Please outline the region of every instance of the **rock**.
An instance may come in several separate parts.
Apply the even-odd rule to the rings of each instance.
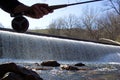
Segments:
[[[78,63],[73,66],[80,66],[78,67],[86,66],[86,65],[82,63]]]
[[[40,66],[39,63],[34,63],[34,65],[39,66]]]
[[[50,61],[45,61],[41,63],[42,66],[46,66],[53,67],[57,67],[61,65],[56,61],[52,60]]]
[[[6,73],[4,77],[4,78],[1,79],[3,80],[24,80],[24,79],[21,75],[11,72],[7,73]]]
[[[66,70],[78,70],[80,69],[75,66],[65,65],[61,65],[61,69]]]
[[[31,69],[35,71],[36,70],[52,70],[54,68],[46,68],[40,67],[42,68],[38,67],[40,68],[33,68]]]
[[[19,66],[14,63],[6,63],[8,64],[4,64],[0,65],[0,78],[2,78],[2,80],[44,80],[41,78],[40,77],[36,72],[31,70],[24,67]],[[8,75],[9,76],[3,76],[7,73],[10,72]]]
[[[120,46],[120,42],[115,41],[110,39],[104,38],[100,38],[99,41],[102,41],[100,42],[111,44]]]

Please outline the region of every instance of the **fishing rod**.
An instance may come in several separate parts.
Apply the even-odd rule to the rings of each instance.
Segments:
[[[67,7],[70,6],[72,6],[82,4],[94,2],[101,1],[103,0],[92,0],[94,1],[90,1],[80,2],[76,3],[68,4],[56,5],[50,6],[49,5],[50,9],[54,10]]]
[[[23,12],[15,14],[11,14],[11,17],[15,17],[14,18],[12,21],[12,27],[14,31],[22,33],[27,31],[28,27],[29,27],[29,23],[27,19],[24,17],[22,16],[24,15],[28,13],[29,13],[29,11],[27,12]],[[82,4],[90,3],[100,1],[104,1],[102,0],[94,0],[90,1],[81,2],[69,4],[53,5],[48,7],[52,10],[54,10],[67,7],[70,6],[72,6]]]

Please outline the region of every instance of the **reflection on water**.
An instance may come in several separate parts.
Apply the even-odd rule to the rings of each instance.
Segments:
[[[112,63],[108,62],[110,63],[90,62],[82,62],[86,64],[86,67],[78,67],[81,69],[77,71],[71,71],[63,70],[62,71],[60,67],[45,67],[38,65],[34,64],[36,63],[40,64],[42,62],[40,61],[29,61],[19,60],[5,59],[1,59],[0,61],[1,65],[3,63],[10,62],[14,62],[18,64],[19,65],[28,67],[32,69],[39,68],[45,68],[48,70],[36,70],[37,73],[45,80],[120,80],[120,63]],[[78,63],[76,62],[72,62],[58,61],[62,64],[67,64],[71,65],[75,63]],[[85,70],[83,69],[86,68]]]

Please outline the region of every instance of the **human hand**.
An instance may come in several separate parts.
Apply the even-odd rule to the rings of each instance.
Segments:
[[[15,14],[24,12],[24,16],[25,15],[29,17],[38,19],[44,17],[42,16],[49,14],[47,13],[51,13],[54,11],[47,5],[49,4],[42,4],[36,3],[38,4],[35,4],[29,7],[25,5],[23,5],[23,4],[18,6],[14,9],[13,13],[15,13]]]
[[[26,14],[26,16],[28,16],[34,18],[39,18],[44,17],[42,16],[49,14],[47,13],[52,13],[54,11],[51,9],[50,8],[47,4],[35,4],[30,7],[29,8]]]

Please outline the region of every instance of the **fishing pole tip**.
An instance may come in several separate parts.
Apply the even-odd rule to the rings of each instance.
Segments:
[[[95,1],[104,1],[102,0],[92,0]]]

